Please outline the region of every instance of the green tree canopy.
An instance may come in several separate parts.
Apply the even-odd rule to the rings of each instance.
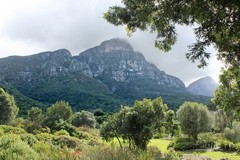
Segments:
[[[220,74],[220,79],[221,85],[220,83],[219,87],[215,93],[213,100],[212,98],[213,103],[217,105],[220,108],[227,112],[233,111],[235,115],[235,117],[240,115],[240,68],[238,67],[229,67],[228,70],[223,70],[221,76]]]
[[[197,140],[197,135],[200,133],[210,131],[211,127],[211,121],[207,107],[202,104],[201,104],[194,102],[184,102],[180,107],[178,111],[177,112],[177,116],[180,123],[180,126],[182,130],[182,132],[186,134],[190,137],[196,140]]]
[[[57,102],[48,108],[47,111],[46,115],[43,121],[43,126],[46,126],[50,128],[54,128],[54,125],[60,121],[61,120],[65,121],[69,123],[70,123],[72,116],[72,111],[71,107],[68,102],[62,101],[58,102]]]
[[[7,124],[14,120],[15,119],[17,115],[19,110],[15,103],[14,97],[10,95],[1,88],[0,89],[0,125]]]
[[[190,46],[190,52],[186,54],[187,58],[193,62],[199,60],[200,62],[199,67],[207,66],[206,59],[210,57],[210,53],[205,52],[206,47],[213,44],[216,49],[218,49],[218,57],[226,63],[233,64],[240,64],[240,40],[240,22],[239,18],[240,12],[240,1],[236,0],[206,0],[202,1],[190,0],[189,1],[183,0],[122,0],[122,6],[114,6],[109,8],[108,12],[104,14],[104,18],[109,22],[115,25],[126,25],[127,32],[130,34],[138,29],[145,31],[148,30],[153,33],[156,33],[156,37],[155,46],[160,49],[165,51],[169,51],[172,45],[176,44],[177,36],[175,25],[180,25],[195,26],[194,30],[196,37],[196,42]]]
[[[72,120],[72,124],[77,127],[82,126],[87,126],[91,128],[94,128],[96,124],[96,120],[93,114],[90,112],[82,110],[81,112],[76,112],[73,116]]]
[[[119,137],[128,141],[130,147],[136,147],[145,150],[147,149],[147,145],[150,140],[153,136],[154,132],[159,125],[158,125],[164,118],[164,113],[167,109],[167,106],[163,104],[162,98],[158,98],[153,100],[147,99],[145,99],[141,101],[135,101],[134,106],[130,108],[128,107],[122,107],[120,111],[114,115],[113,116],[109,121],[104,124],[102,130],[101,129],[101,134],[105,140],[108,140],[114,137],[118,137],[116,138],[119,139]]]

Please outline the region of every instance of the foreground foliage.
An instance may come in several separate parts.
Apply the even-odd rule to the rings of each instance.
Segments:
[[[128,141],[130,149],[136,147],[146,151],[148,142],[152,139],[154,132],[163,120],[164,118],[164,113],[167,109],[167,106],[163,104],[162,98],[158,98],[153,100],[147,99],[142,100],[144,101],[135,101],[133,108],[126,107],[122,107],[120,111],[111,117],[110,120],[105,123],[101,130],[101,134],[104,139],[108,141],[115,137],[118,139],[120,146],[122,146],[119,138],[121,138]]]

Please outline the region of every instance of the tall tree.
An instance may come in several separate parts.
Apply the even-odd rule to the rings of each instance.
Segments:
[[[139,0],[122,0],[122,6],[114,6],[109,8],[108,12],[104,14],[104,18],[109,22],[115,25],[126,25],[127,30],[130,35],[138,29],[143,30],[148,30],[151,32],[156,33],[156,37],[155,46],[160,49],[168,52],[176,42],[177,36],[175,25],[180,25],[195,26],[194,30],[196,37],[196,42],[190,46],[190,52],[186,54],[187,58],[193,62],[199,60],[200,62],[199,67],[207,66],[206,59],[210,57],[210,53],[205,52],[206,47],[213,44],[216,49],[218,49],[218,58],[229,64],[239,65],[240,63],[240,19],[240,1],[236,0],[205,0],[201,1],[193,0]]]
[[[10,95],[1,88],[0,89],[0,125],[7,124],[8,124],[15,119],[17,115],[19,110],[15,103],[14,97]]]
[[[190,137],[196,140],[197,140],[197,135],[200,133],[210,131],[211,127],[211,123],[209,115],[209,111],[208,111],[207,107],[202,104],[201,104],[194,102],[184,102],[180,107],[178,111],[177,112],[177,116],[180,123],[180,126],[182,130],[182,132],[186,134]]]
[[[104,125],[101,132],[104,139],[109,140],[107,139],[112,138],[115,136],[119,138],[120,137],[123,139],[128,141],[130,147],[136,147],[145,150],[147,149],[147,145],[150,140],[153,136],[155,130],[158,125],[164,118],[164,112],[167,108],[167,106],[163,104],[162,98],[158,98],[153,100],[147,99],[145,99],[141,101],[137,101],[135,102],[133,107],[129,108],[130,107],[122,107],[120,111],[113,116],[107,124],[108,125]]]
[[[72,111],[71,107],[68,103],[64,101],[59,101],[61,102],[57,102],[48,108],[47,111],[46,115],[42,123],[44,127],[45,126],[46,126],[50,128],[54,128],[56,124],[57,123],[61,121],[65,121],[69,123],[70,123],[72,116]]]

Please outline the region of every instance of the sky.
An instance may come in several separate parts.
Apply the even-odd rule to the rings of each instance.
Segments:
[[[210,76],[217,81],[222,65],[216,58],[216,51],[211,47],[207,50],[213,54],[208,61],[209,65],[203,69],[199,69],[196,64],[192,63],[186,59],[185,54],[188,50],[188,46],[195,42],[195,37],[193,33],[193,28],[182,26],[177,26],[178,40],[170,52],[165,53],[159,50],[154,47],[155,33],[151,34],[147,32],[136,31],[131,37],[128,37],[124,26],[115,26],[107,22],[102,17],[109,7],[115,5],[121,5],[121,0],[89,0],[85,1],[81,0],[11,0],[0,0],[0,58],[1,58],[13,55],[18,55],[22,56],[34,54],[45,51],[52,51],[64,48],[68,49],[72,55],[77,55],[83,51],[92,47],[97,46],[103,41],[114,38],[120,38],[127,39],[133,47],[135,51],[141,52],[145,57],[147,61],[156,65],[160,70],[164,71],[168,74],[178,77],[187,85],[195,80],[205,76]]]

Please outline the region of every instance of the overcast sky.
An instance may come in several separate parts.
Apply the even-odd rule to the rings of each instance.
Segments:
[[[0,58],[12,55],[27,55],[34,54],[45,51],[51,51],[63,48],[68,49],[73,55],[77,55],[81,52],[91,47],[99,45],[102,41],[117,37],[127,39],[136,51],[143,53],[146,59],[157,66],[161,70],[165,71],[167,73],[178,77],[187,84],[199,78],[206,76],[210,76],[217,81],[221,66],[221,63],[216,60],[215,54],[215,50],[211,48],[208,50],[213,54],[211,59],[209,61],[209,66],[204,69],[197,68],[197,64],[190,63],[185,57],[185,54],[188,50],[187,46],[193,43],[195,38],[193,33],[193,29],[181,26],[177,26],[178,38],[178,42],[169,53],[164,53],[154,48],[154,43],[155,35],[147,32],[135,32],[132,37],[128,37],[125,31],[124,26],[118,27],[108,23],[102,18],[103,13],[107,11],[108,7],[118,4],[122,4],[120,0],[89,0],[85,1],[81,0],[12,0],[0,0]]]

